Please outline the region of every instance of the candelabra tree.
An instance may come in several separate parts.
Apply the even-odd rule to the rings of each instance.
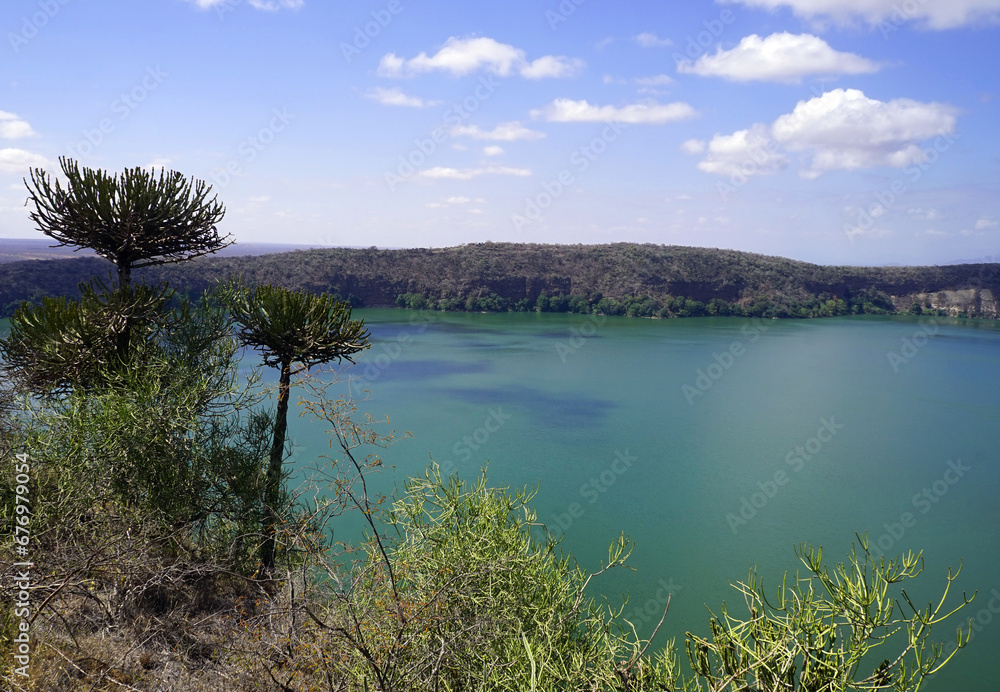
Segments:
[[[344,360],[353,363],[353,356],[370,346],[363,320],[351,320],[351,305],[328,294],[310,294],[267,285],[251,288],[235,287],[230,291],[229,303],[231,315],[237,326],[237,336],[243,344],[261,352],[265,366],[280,368],[278,398],[265,486],[264,539],[261,546],[261,561],[265,574],[272,574],[275,564],[275,529],[280,496],[282,467],[287,429],[288,402],[293,374],[316,365]],[[293,372],[296,362],[300,367]]]

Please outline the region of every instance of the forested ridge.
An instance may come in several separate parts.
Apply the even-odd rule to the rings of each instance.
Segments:
[[[211,256],[178,265],[154,267],[135,272],[137,280],[166,281],[177,288],[198,291],[237,276],[249,284],[273,284],[296,290],[333,293],[359,306],[373,307],[397,305],[416,308],[488,311],[523,310],[595,312],[652,317],[712,315],[747,315],[771,317],[810,317],[842,314],[933,311],[979,317],[997,318],[996,296],[1000,295],[1000,264],[985,264],[915,267],[870,267],[826,266],[741,251],[647,244],[563,245],[484,243],[441,249],[404,249],[396,250],[329,248],[251,256]],[[0,265],[0,314],[7,317],[22,300],[36,301],[44,296],[77,296],[77,285],[95,275],[106,275],[113,265],[96,257],[15,262]]]

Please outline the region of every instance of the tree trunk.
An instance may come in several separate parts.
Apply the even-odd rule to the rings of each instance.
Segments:
[[[130,344],[132,325],[132,319],[130,314],[125,316],[125,323],[121,332],[116,335],[116,349],[119,365],[124,368],[127,364],[129,355]],[[131,264],[126,262],[118,262],[118,290],[124,293],[130,290],[131,278]]]
[[[265,494],[264,521],[263,525],[264,541],[261,548],[261,561],[266,576],[273,574],[275,563],[275,529],[278,519],[278,507],[280,495],[284,449],[287,426],[287,416],[290,387],[291,361],[282,361],[274,432],[267,474]]]

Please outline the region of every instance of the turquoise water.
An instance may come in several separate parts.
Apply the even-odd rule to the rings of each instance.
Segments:
[[[373,346],[352,371],[351,391],[370,390],[361,410],[392,420],[389,427],[413,435],[381,453],[389,468],[373,482],[385,492],[423,470],[430,458],[470,479],[487,463],[493,485],[538,486],[537,513],[587,569],[596,570],[620,531],[634,538],[633,572],[609,572],[596,585],[595,594],[632,594],[626,612],[644,635],[653,630],[669,590],[674,598],[662,632],[681,641],[686,629],[706,634],[709,607],[716,611],[724,599],[738,615],[740,600],[731,586],[755,563],[773,581],[798,565],[792,547],[804,541],[822,545],[828,560],[845,559],[856,532],[869,532],[878,554],[925,550],[926,570],[909,593],[918,606],[939,595],[949,566],[965,565],[956,589],[979,595],[965,613],[979,619],[975,638],[950,667],[923,690],[995,690],[1000,646],[1000,470],[995,440],[1000,423],[1000,325],[988,322],[871,317],[761,322],[730,318],[658,321],[549,314],[449,314],[387,310],[357,310],[371,328]],[[292,420],[296,466],[305,466],[329,449],[321,425]],[[346,537],[357,527],[345,518],[334,528]],[[951,640],[950,627],[939,630],[940,639]]]
[[[653,629],[668,590],[674,595],[664,632],[681,640],[686,629],[706,633],[708,610],[727,600],[739,612],[731,582],[743,579],[753,563],[774,578],[798,565],[792,546],[805,541],[822,545],[829,560],[845,559],[856,532],[868,532],[880,553],[925,550],[926,571],[909,592],[917,605],[939,595],[948,567],[965,560],[958,591],[980,592],[968,615],[981,614],[980,630],[954,666],[925,690],[993,689],[1000,670],[1000,602],[990,592],[1000,588],[1000,472],[994,439],[1000,424],[1000,330],[995,323],[907,318],[850,318],[804,321],[752,321],[728,318],[657,321],[547,314],[449,314],[385,310],[358,310],[371,328],[373,346],[353,370],[352,390],[369,389],[365,410],[391,419],[391,428],[413,434],[382,454],[391,469],[377,482],[383,490],[422,470],[430,458],[471,478],[488,462],[491,483],[540,487],[535,503],[540,517],[587,569],[595,570],[620,531],[631,535],[636,545],[631,562],[637,571],[606,574],[594,593],[632,595],[626,612],[645,634]],[[299,420],[293,428],[301,460],[323,448],[326,439]]]

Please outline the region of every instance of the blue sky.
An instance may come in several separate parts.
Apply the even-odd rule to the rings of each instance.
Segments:
[[[222,227],[239,241],[296,243],[319,246],[438,247],[485,241],[564,243],[642,242],[732,248],[828,264],[929,264],[994,257],[1000,250],[1000,0],[741,0],[665,3],[592,0],[440,2],[401,0],[341,3],[301,0],[8,0],[0,8],[0,237],[33,237],[22,179],[33,165],[55,173],[61,155],[110,172],[136,166],[162,166],[211,182],[228,211]]]

